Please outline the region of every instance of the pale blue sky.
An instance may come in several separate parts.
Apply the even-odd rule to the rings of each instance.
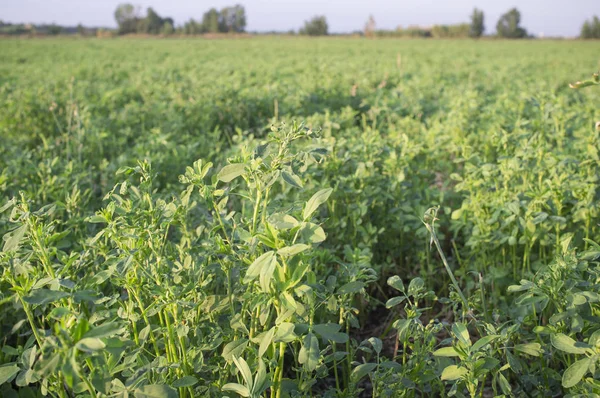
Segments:
[[[248,19],[247,30],[259,31],[299,29],[305,20],[316,14],[325,14],[332,32],[346,32],[362,29],[369,15],[374,15],[378,28],[393,28],[397,26],[447,24],[467,21],[473,8],[477,7],[485,11],[486,33],[493,33],[499,16],[514,5],[521,11],[523,26],[531,33],[537,35],[542,33],[548,36],[578,36],[582,22],[595,14],[600,16],[600,0],[489,0],[483,1],[469,0],[236,0],[134,0],[130,2],[144,8],[151,6],[162,16],[173,17],[177,25],[192,17],[200,20],[204,11],[212,7],[218,8],[239,3],[245,6]],[[9,22],[56,23],[65,25],[114,26],[113,12],[117,5],[124,1],[114,0],[0,0],[0,19]]]

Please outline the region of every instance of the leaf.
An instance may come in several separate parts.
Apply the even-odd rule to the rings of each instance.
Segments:
[[[463,368],[460,368],[456,365],[451,365],[447,367],[442,371],[441,380],[446,380],[451,381],[459,379],[468,373],[467,369]]]
[[[237,163],[231,164],[225,166],[221,169],[217,175],[218,180],[224,182],[229,182],[243,174],[245,169],[245,164],[241,163]]]
[[[233,361],[240,372],[240,373],[246,384],[249,390],[252,390],[253,383],[252,374],[250,369],[247,363],[243,358],[239,357],[239,358],[234,356]]]
[[[3,248],[3,252],[6,252],[18,249],[20,243],[24,236],[27,231],[27,226],[28,225],[24,224],[4,236],[5,242]]]
[[[153,384],[151,385],[146,385],[135,390],[134,393],[135,398],[178,398],[177,390],[167,385],[161,384]]]
[[[314,371],[318,364],[320,356],[318,341],[317,337],[312,333],[309,332],[303,339],[303,343],[301,348],[298,359],[301,364],[309,371]]]
[[[561,333],[551,335],[551,342],[553,346],[557,349],[567,353],[576,354],[585,354],[587,348],[592,347],[583,343],[579,343],[567,336]]]
[[[472,345],[471,352],[476,352],[487,345],[488,344],[499,337],[498,335],[489,335],[481,338],[476,342]]]
[[[452,327],[452,331],[455,337],[461,342],[467,346],[471,346],[471,341],[469,335],[469,333],[465,324],[460,322],[455,322]]]
[[[528,343],[526,344],[518,344],[514,346],[515,350],[526,354],[532,356],[537,357],[541,356],[544,352],[544,351],[539,343]]]
[[[386,302],[386,308],[389,309],[403,302],[406,298],[405,296],[399,296],[391,298]]]
[[[277,253],[281,256],[286,257],[292,256],[302,252],[310,248],[311,246],[304,244],[294,244],[294,245],[278,249]]]
[[[307,202],[303,212],[303,219],[306,220],[314,213],[321,204],[325,203],[331,194],[334,189],[328,188],[319,191],[312,196]]]
[[[301,180],[298,176],[293,173],[288,172],[283,170],[282,175],[282,179],[283,177],[284,181],[293,186],[299,188],[303,188],[303,185]]]
[[[181,378],[173,382],[172,386],[176,388],[186,387],[190,387],[195,385],[198,381],[196,377],[188,375]]]
[[[54,290],[46,289],[38,289],[32,291],[28,296],[24,297],[24,301],[29,304],[36,305],[43,305],[55,302],[69,295],[68,293]]]
[[[104,342],[97,338],[91,338],[83,338],[76,343],[75,347],[81,351],[90,353],[101,350],[106,346]]]
[[[364,363],[366,364],[361,364],[354,368],[351,374],[351,377],[355,380],[353,381],[357,382],[360,380],[365,376],[371,372],[377,367],[377,363]]]
[[[258,368],[255,377],[254,381],[254,385],[252,389],[252,394],[259,396],[268,387],[270,383],[267,379],[266,366],[262,360],[258,360]]]
[[[277,326],[277,330],[274,337],[274,343],[282,342],[287,343],[294,341],[297,337],[294,331],[295,329],[295,325],[291,323],[287,322],[283,322]]]
[[[404,286],[402,280],[399,276],[395,275],[387,279],[387,284],[393,288],[401,292],[404,292]]]
[[[313,326],[313,330],[325,340],[331,341],[342,344],[348,342],[348,335],[344,333],[340,333],[341,325],[337,324],[330,323],[328,324],[319,324]]]
[[[458,352],[453,348],[455,347],[444,347],[437,350],[432,353],[434,356],[443,357],[455,357],[459,356]]]
[[[365,285],[363,282],[358,281],[354,281],[346,284],[342,286],[337,290],[337,294],[341,295],[348,294],[353,294],[358,292],[363,289]]]
[[[10,365],[6,365],[0,366],[0,385],[1,385],[11,380],[20,370],[20,369],[17,365],[13,364],[8,364]]]
[[[122,332],[125,328],[123,326],[115,322],[109,322],[102,325],[95,327],[87,332],[83,336],[84,338],[93,337],[100,338],[109,337]]]
[[[259,357],[262,357],[272,343],[274,335],[275,335],[275,327],[270,328],[266,333],[264,333],[259,346],[259,354],[258,352]]]
[[[260,256],[256,259],[254,261],[249,267],[244,278],[244,283],[248,283],[255,279],[260,275],[263,268],[266,267],[270,267],[269,263],[276,261],[275,257],[275,251],[269,251]]]
[[[248,397],[250,396],[250,392],[248,388],[247,387],[237,383],[227,383],[222,387],[222,391],[230,391],[234,392],[243,397]]]
[[[368,339],[369,343],[373,346],[374,349],[377,354],[380,354],[383,347],[383,343],[382,342],[379,338],[373,337],[372,337]]]
[[[245,349],[247,345],[248,341],[247,339],[238,339],[240,340],[235,340],[226,344],[223,350],[222,354],[223,358],[227,361],[232,361],[234,356],[240,356]]]
[[[592,358],[584,358],[572,364],[564,373],[562,379],[562,385],[566,388],[570,388],[574,386],[580,382],[583,377],[588,371],[591,364],[594,359]]]
[[[511,396],[512,389],[509,382],[508,381],[504,375],[500,372],[498,374],[498,383],[502,391],[505,395]]]
[[[423,289],[424,285],[424,281],[421,277],[416,277],[410,281],[407,294],[413,296]]]
[[[299,225],[299,221],[290,215],[283,213],[276,213],[271,215],[268,220],[270,224],[271,224],[276,228],[280,230],[285,230],[293,228]]]
[[[304,241],[311,243],[318,243],[322,242],[326,239],[326,235],[322,227],[318,225],[313,223],[308,222],[304,224],[301,230],[302,237]]]
[[[264,292],[268,292],[269,290],[271,280],[273,277],[274,272],[277,265],[277,259],[273,256],[270,261],[266,262],[262,269],[261,267],[259,280],[261,288]]]

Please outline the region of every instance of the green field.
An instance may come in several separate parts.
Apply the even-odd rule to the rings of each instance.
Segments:
[[[485,397],[598,397],[600,390],[600,229],[600,107],[600,87],[571,90],[568,83],[587,78],[600,67],[600,42],[574,41],[375,40],[342,38],[152,39],[61,39],[0,39],[0,236],[5,236],[0,246],[0,397],[128,397],[421,397],[430,396]]]

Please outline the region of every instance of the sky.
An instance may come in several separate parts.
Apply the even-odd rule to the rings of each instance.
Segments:
[[[504,12],[516,6],[521,13],[521,25],[534,35],[555,36],[577,36],[584,21],[595,14],[600,16],[600,0],[488,0],[484,1],[466,0],[212,0],[49,0],[0,0],[0,20],[11,22],[44,23],[55,23],[68,26],[74,26],[80,23],[86,26],[103,27],[115,27],[114,11],[119,3],[126,2],[141,6],[144,11],[146,7],[152,7],[160,16],[173,18],[177,26],[192,18],[201,19],[203,13],[211,7],[220,8],[238,3],[245,5],[248,31],[286,31],[300,28],[304,21],[315,15],[326,15],[330,32],[341,33],[362,30],[369,15],[373,15],[378,29],[393,29],[397,26],[447,24],[467,22],[474,6],[485,12],[486,34],[494,33],[497,20]]]

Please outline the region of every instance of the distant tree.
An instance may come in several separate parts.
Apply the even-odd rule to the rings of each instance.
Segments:
[[[140,22],[140,16],[139,9],[131,4],[127,3],[119,5],[115,11],[114,16],[116,21],[118,25],[118,30],[119,34],[134,33],[138,31],[138,26]]]
[[[175,30],[174,29],[173,24],[168,21],[163,25],[162,30],[162,34],[165,35],[169,35],[173,34]]]
[[[585,21],[582,27],[580,37],[584,39],[600,39],[600,20],[596,15],[589,21]]]
[[[48,34],[53,35],[59,35],[62,31],[63,30],[61,26],[54,24],[50,25],[47,27]]]
[[[482,10],[475,8],[471,16],[471,20],[469,36],[475,38],[481,37],[485,29],[484,22],[484,14]]]
[[[162,18],[151,8],[147,8],[147,14],[145,20],[145,33],[153,34],[157,34],[161,32],[163,23]]]
[[[315,16],[310,20],[305,22],[304,27],[300,30],[300,34],[315,36],[328,35],[328,25],[325,16]]]
[[[521,17],[520,13],[515,7],[500,17],[496,27],[498,36],[505,38],[523,38],[527,36],[527,33],[525,29],[519,26]]]
[[[374,36],[376,29],[376,23],[374,18],[373,15],[370,15],[364,29],[364,34],[366,37],[370,37]]]
[[[86,28],[80,23],[81,24],[78,24],[76,28],[77,30],[77,34],[81,36],[86,36],[88,33]]]
[[[240,5],[236,5],[232,7],[227,7],[222,9],[219,15],[219,31],[224,33],[227,32],[244,32],[246,25],[246,21],[245,8]]]
[[[219,24],[220,16],[218,11],[214,7],[204,14],[202,22],[202,33],[215,33],[219,32]]]

